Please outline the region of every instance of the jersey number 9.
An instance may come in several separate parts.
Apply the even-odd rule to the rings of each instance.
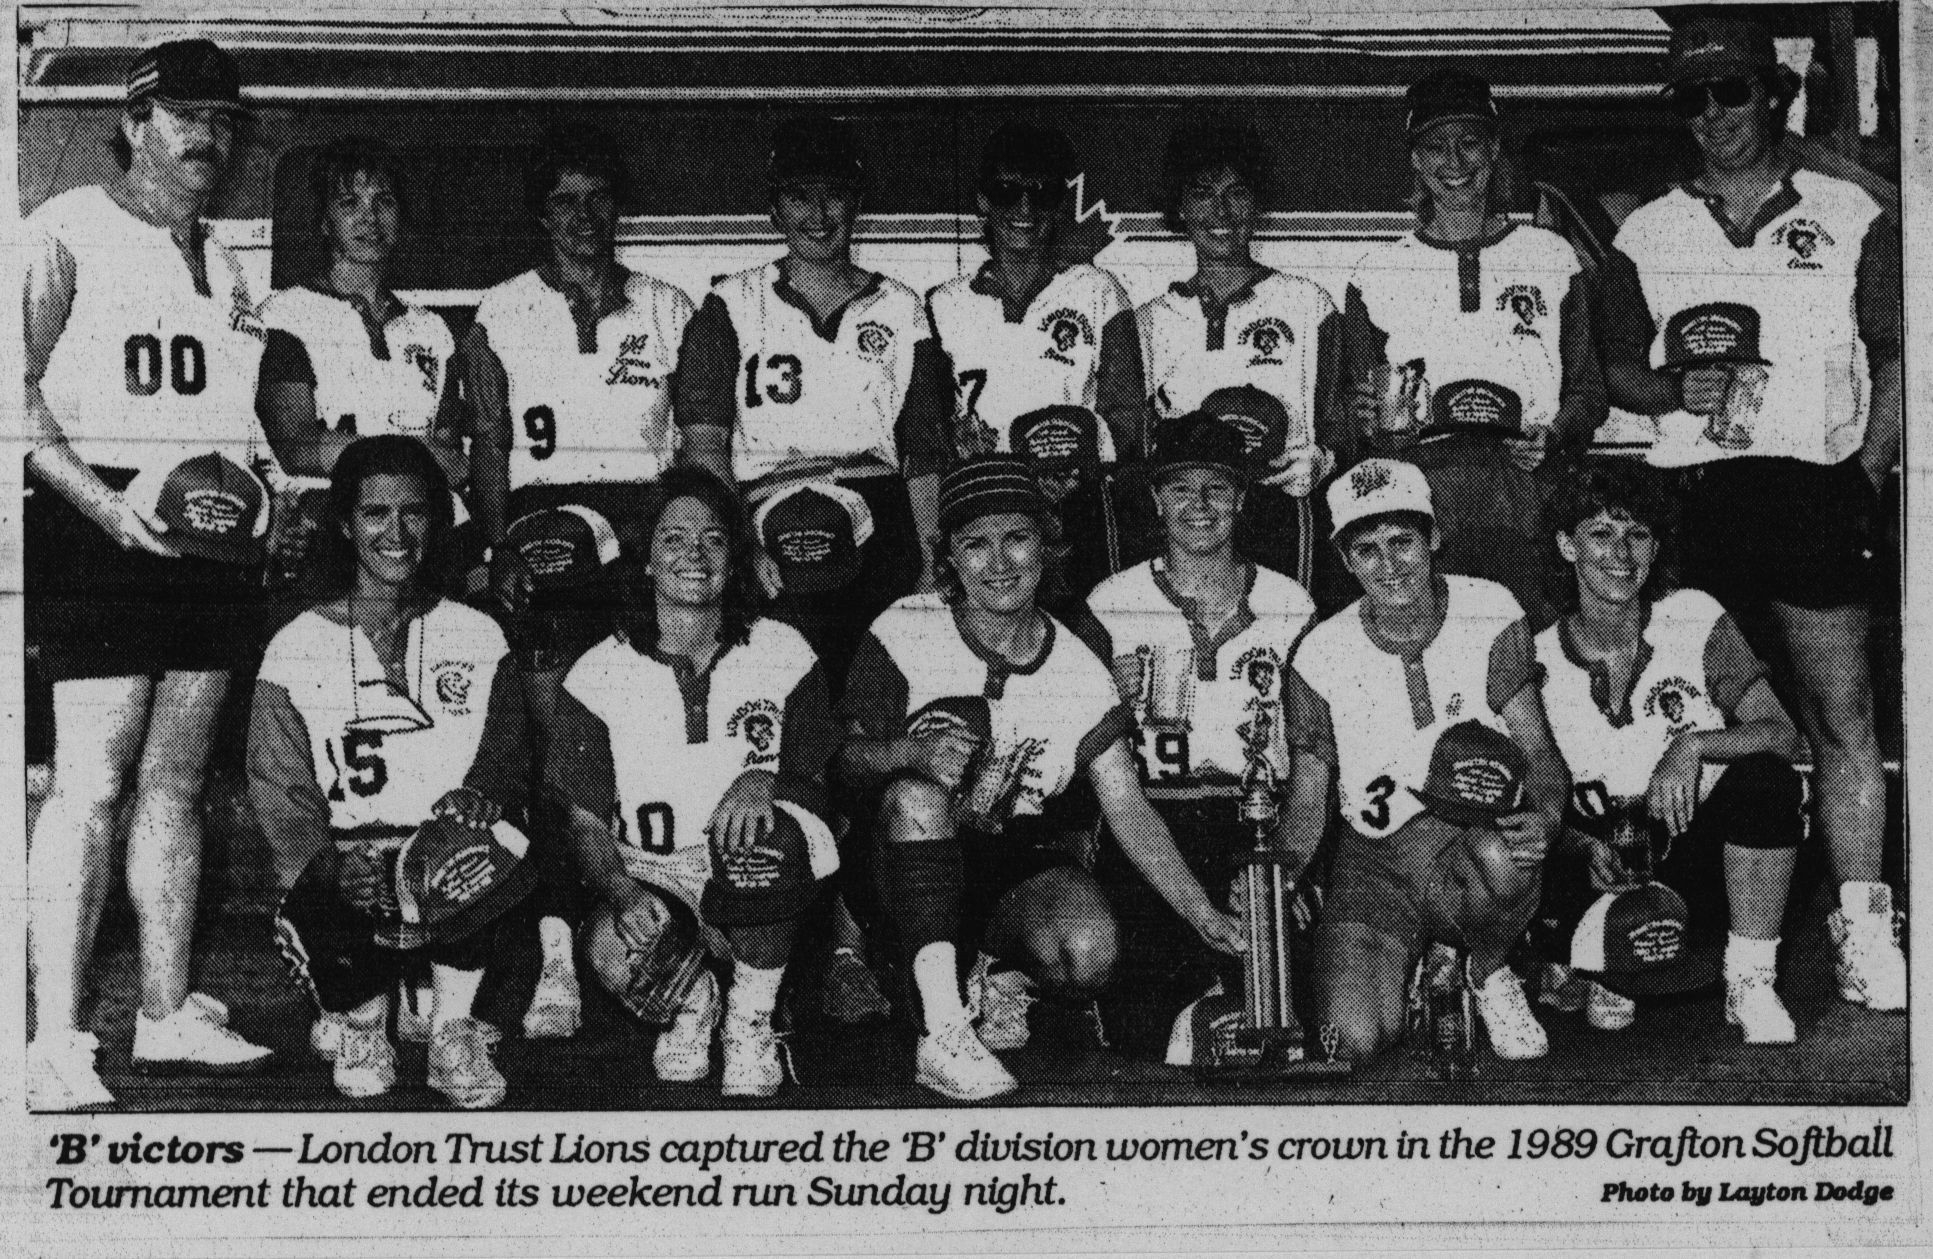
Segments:
[[[546,405],[538,405],[528,409],[523,417],[526,434],[531,444],[531,457],[536,460],[548,459],[555,452],[557,445],[556,419],[552,408]]]

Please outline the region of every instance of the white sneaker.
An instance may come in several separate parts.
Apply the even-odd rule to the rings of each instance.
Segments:
[[[471,1018],[454,1019],[433,1036],[429,1046],[427,1084],[461,1109],[482,1109],[497,1106],[506,1096],[507,1082],[492,1060],[490,1050],[491,1041],[482,1033],[485,1025]]]
[[[396,1003],[396,1033],[399,1040],[406,1043],[428,1044],[431,1036],[431,1026],[429,1014],[417,999],[418,994],[412,986],[406,983],[398,986],[394,999]]]
[[[1775,991],[1776,971],[1769,967],[1759,967],[1726,974],[1726,1021],[1743,1029],[1746,1044],[1784,1044],[1796,1041],[1796,1028],[1785,1006]]]
[[[340,1055],[349,1024],[348,1018],[344,1014],[324,1011],[312,1022],[309,1039],[312,1052],[326,1061],[334,1062]]]
[[[189,1001],[167,1017],[155,1021],[138,1011],[132,1055],[133,1068],[144,1073],[181,1073],[232,1074],[253,1071],[265,1066],[273,1051],[254,1044],[212,1018],[212,1012],[205,1003]]]
[[[541,976],[523,1020],[523,1033],[528,1039],[567,1038],[574,1036],[581,1029],[582,1009],[580,988],[573,959],[568,953],[546,956]]]
[[[29,1110],[44,1112],[69,1111],[91,1106],[112,1105],[116,1099],[99,1078],[93,1061],[99,1043],[92,1033],[68,1029],[39,1037],[28,1046],[26,1083]]]
[[[1537,1002],[1563,1013],[1576,1013],[1585,1007],[1589,995],[1585,986],[1589,981],[1577,974],[1567,965],[1556,963],[1545,963],[1541,969]]]
[[[1491,1046],[1498,1057],[1507,1060],[1523,1060],[1541,1058],[1548,1053],[1548,1041],[1546,1033],[1531,1011],[1520,981],[1514,971],[1507,965],[1498,968],[1475,992],[1477,1008],[1488,1033]]]
[[[201,1017],[219,1026],[227,1026],[229,1022],[230,1012],[225,1003],[205,993],[191,992],[184,1001],[184,1006],[193,1007],[199,1011]]]
[[[965,1005],[970,1017],[976,1020],[979,1039],[986,1048],[998,1051],[1016,1050],[1026,1046],[1030,1038],[1028,1009],[1037,999],[1033,994],[1033,980],[1023,972],[1012,969],[991,973],[993,958],[981,953],[966,984]]]
[[[353,1099],[364,1099],[384,1095],[394,1086],[396,1078],[396,1052],[380,1024],[366,1026],[340,1019],[341,1036],[334,1059],[333,1082],[339,1093]]]
[[[705,1079],[710,1072],[712,1038],[719,1021],[720,1005],[716,977],[708,970],[700,974],[671,1025],[660,1032],[653,1053],[653,1065],[658,1079],[665,1082],[690,1083]]]
[[[722,1034],[723,1048],[722,1095],[726,1097],[772,1097],[780,1090],[784,1074],[779,1051],[779,1042],[770,1011],[752,1014],[737,1010],[728,998]]]
[[[1586,980],[1585,1017],[1591,1026],[1601,1031],[1614,1032],[1628,1029],[1635,1020],[1637,1005],[1635,1000],[1617,993],[1594,981]]]
[[[1829,932],[1838,950],[1836,973],[1843,1000],[1863,1004],[1872,1010],[1888,1011],[1905,1009],[1907,998],[1907,968],[1899,943],[1902,920],[1898,913],[1849,916],[1841,909],[1834,909],[1828,919]]]
[[[951,1099],[966,1101],[983,1100],[1011,1092],[1019,1083],[980,1039],[970,1024],[959,1023],[921,1036],[916,1055],[916,1082]]]

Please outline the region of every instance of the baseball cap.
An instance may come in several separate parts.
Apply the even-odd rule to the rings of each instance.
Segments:
[[[1412,143],[1440,124],[1455,120],[1475,121],[1492,130],[1497,126],[1498,113],[1489,83],[1477,75],[1451,68],[1444,68],[1433,72],[1413,84],[1406,93],[1406,135]]]
[[[1574,969],[1600,976],[1615,990],[1630,996],[1679,992],[1702,986],[1712,979],[1710,958],[1703,958],[1687,944],[1688,909],[1682,897],[1673,889],[1656,881],[1623,891],[1603,894],[1589,907],[1572,934],[1569,962]]]
[[[1778,65],[1775,47],[1770,33],[1757,23],[1733,18],[1699,19],[1673,31],[1670,42],[1666,74],[1666,90],[1688,83],[1761,73]]]
[[[577,586],[597,576],[604,566],[617,559],[620,549],[616,531],[602,512],[573,503],[526,513],[511,524],[505,534],[505,546],[518,553],[530,570],[536,587],[543,589],[562,589]]]
[[[1151,481],[1158,486],[1172,473],[1194,468],[1211,469],[1227,473],[1239,482],[1246,479],[1248,458],[1245,436],[1240,427],[1205,409],[1161,421],[1155,431]]]
[[[967,732],[985,743],[991,739],[991,709],[989,700],[983,696],[940,696],[923,705],[907,718],[907,736],[918,739],[957,726],[963,726]]]
[[[453,818],[441,817],[424,822],[405,842],[398,859],[397,900],[402,919],[436,942],[459,940],[488,924],[518,902],[536,885],[535,863],[528,860],[529,838],[503,819],[488,827],[470,826]]]
[[[1671,315],[1665,326],[1665,360],[1662,370],[1675,371],[1711,365],[1757,364],[1769,366],[1769,361],[1760,356],[1760,316],[1756,310],[1740,303],[1714,302],[1691,307]]]
[[[1431,400],[1428,420],[1418,438],[1423,440],[1453,434],[1516,436],[1522,433],[1522,399],[1514,389],[1495,382],[1478,379],[1465,379],[1452,382],[1435,390]]]
[[[872,535],[874,527],[870,509],[861,495],[827,481],[791,485],[766,498],[755,511],[753,526],[765,550],[778,565],[786,589],[808,593],[831,590],[846,586],[860,571],[860,549]]]
[[[1261,473],[1277,466],[1288,447],[1290,423],[1289,413],[1279,398],[1252,384],[1218,388],[1204,399],[1199,409],[1234,427],[1243,437],[1246,470],[1252,474]]]
[[[1435,520],[1429,485],[1421,469],[1403,461],[1373,456],[1362,461],[1331,483],[1326,493],[1332,519],[1332,539],[1357,522],[1376,515],[1399,512],[1416,512]]]
[[[1528,761],[1522,749],[1508,736],[1472,719],[1451,726],[1436,739],[1424,787],[1411,790],[1431,813],[1457,826],[1485,826],[1524,807]]]
[[[938,495],[939,527],[945,535],[982,517],[1002,513],[1043,515],[1052,509],[1027,460],[1020,455],[995,453],[976,456],[955,465],[941,480]]]
[[[239,70],[232,56],[208,39],[190,39],[161,43],[141,53],[130,66],[126,79],[126,100],[130,103],[148,99],[175,106],[214,106],[239,112],[245,110],[241,100]]]
[[[1060,471],[1096,466],[1100,462],[1099,417],[1086,408],[1067,404],[1055,404],[1024,413],[1012,422],[1009,432],[1009,449],[1026,457],[1037,467],[1045,471]]]
[[[850,129],[844,121],[830,116],[803,116],[783,122],[774,133],[768,163],[768,183],[775,187],[795,182],[819,181],[857,187],[865,182],[865,169]]]
[[[269,520],[270,491],[254,473],[221,453],[209,452],[176,462],[173,456],[140,470],[124,492],[129,502],[145,518],[160,523],[166,540],[186,554],[227,563],[253,566],[264,559]]]

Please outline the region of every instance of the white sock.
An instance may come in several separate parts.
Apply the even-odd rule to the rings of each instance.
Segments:
[[[1773,938],[1768,940],[1752,938],[1729,933],[1724,958],[1724,972],[1730,976],[1758,970],[1771,971],[1775,969],[1779,939]]]
[[[569,959],[572,951],[572,938],[570,926],[565,920],[551,915],[540,919],[539,926],[540,940],[546,960],[561,957]]]
[[[960,993],[955,946],[949,941],[937,941],[923,946],[913,958],[913,971],[916,988],[921,1001],[926,1029],[931,1034],[970,1023]]]
[[[432,969],[435,995],[430,1018],[432,1034],[439,1033],[453,1021],[470,1017],[476,995],[484,975],[483,969],[465,971],[435,963]]]
[[[341,1016],[349,1023],[363,1029],[379,1026],[387,1019],[389,1005],[388,996],[386,994],[374,998],[351,1010],[344,1012]]]
[[[1849,918],[1864,916],[1890,917],[1892,910],[1892,896],[1890,886],[1883,882],[1867,882],[1847,880],[1840,885],[1840,901],[1843,912]]]
[[[768,969],[753,967],[740,960],[734,960],[732,985],[728,997],[728,1006],[747,1015],[768,1015],[774,1010],[785,971],[784,966]]]

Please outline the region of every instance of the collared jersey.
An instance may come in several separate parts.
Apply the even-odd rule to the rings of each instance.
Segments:
[[[1291,765],[1282,708],[1282,677],[1297,643],[1314,616],[1312,600],[1297,582],[1273,570],[1250,564],[1248,588],[1236,612],[1213,637],[1194,617],[1193,600],[1179,594],[1169,582],[1163,560],[1157,557],[1106,579],[1089,595],[1089,607],[1111,636],[1118,678],[1124,671],[1139,684],[1128,698],[1136,722],[1142,771],[1151,796],[1225,794],[1236,791],[1248,764],[1249,740],[1256,739],[1279,783],[1286,785]],[[1265,741],[1255,724],[1259,719],[1267,728]]]
[[[1678,411],[1662,416],[1650,460],[1665,467],[1743,456],[1785,456],[1823,464],[1839,463],[1862,445],[1871,393],[1867,354],[1877,345],[1897,355],[1899,282],[1896,224],[1866,191],[1849,182],[1799,168],[1760,210],[1753,223],[1736,232],[1728,229],[1719,206],[1683,185],[1632,212],[1618,232],[1617,246],[1636,266],[1646,312],[1652,320],[1651,363],[1665,362],[1664,326],[1681,310],[1713,302],[1740,303],[1759,314],[1759,356],[1768,361],[1749,420],[1750,445],[1738,450],[1710,441],[1705,418]]]
[[[827,322],[821,323],[788,281],[783,259],[719,279],[705,303],[692,337],[704,336],[710,344],[687,351],[710,362],[728,342],[737,351],[732,450],[734,477],[745,485],[783,469],[819,464],[835,474],[896,472],[924,438],[901,432],[901,420],[915,391],[916,349],[931,336],[919,296],[905,286],[880,274]],[[714,423],[714,417],[686,412],[681,404],[679,424]]]
[[[1628,694],[1612,695],[1608,673],[1601,664],[1585,661],[1570,643],[1567,618],[1544,630],[1535,640],[1545,711],[1574,781],[1573,796],[1580,813],[1600,817],[1611,800],[1644,795],[1653,771],[1674,739],[1690,730],[1725,730],[1741,699],[1766,671],[1728,614],[1712,596],[1690,589],[1676,591],[1648,606],[1637,663]],[[1701,776],[1701,794],[1708,794],[1724,771],[1723,763],[1706,763]]]
[[[1388,362],[1401,365],[1420,359],[1429,391],[1463,380],[1481,380],[1508,387],[1520,397],[1524,427],[1550,427],[1559,411],[1564,380],[1563,333],[1564,302],[1584,271],[1573,246],[1559,234],[1531,225],[1514,225],[1487,239],[1456,245],[1434,243],[1413,232],[1371,251],[1356,265],[1349,292],[1374,333],[1387,338],[1384,350]]]
[[[649,878],[651,860],[708,845],[706,825],[725,794],[747,770],[767,770],[779,778],[776,795],[821,815],[825,810],[825,772],[836,742],[822,672],[805,638],[781,622],[765,619],[754,623],[748,642],[723,650],[702,675],[685,659],[642,652],[617,635],[608,638],[579,657],[566,677],[546,767],[547,790],[601,820],[610,820],[620,856],[633,877]]]
[[[362,829],[392,836],[408,834],[431,816],[432,806],[447,792],[463,785],[478,757],[495,687],[516,684],[509,668],[499,675],[509,650],[498,624],[483,613],[454,602],[442,601],[410,623],[401,677],[388,674],[363,630],[336,622],[314,610],[301,614],[273,638],[264,658],[258,680],[282,689],[306,728],[315,782],[328,806],[328,825],[337,832]]]
[[[1009,451],[1012,421],[1024,414],[1049,405],[1066,404],[1103,412],[1102,351],[1109,323],[1132,309],[1124,287],[1110,272],[1082,262],[1060,269],[1022,311],[1010,311],[999,289],[990,282],[991,263],[974,276],[960,276],[935,288],[927,297],[935,334],[952,365],[955,434],[973,434],[972,450]],[[1112,462],[1116,457],[1112,425],[1100,426],[1101,459]]]
[[[1531,642],[1520,605],[1504,587],[1478,578],[1441,576],[1446,600],[1441,628],[1420,651],[1379,643],[1370,625],[1367,600],[1362,598],[1310,630],[1296,653],[1286,695],[1292,742],[1335,766],[1343,815],[1360,836],[1377,840],[1395,833],[1424,807],[1412,791],[1424,786],[1437,737],[1452,725],[1471,719],[1508,734],[1502,709],[1534,677]]]
[[[31,265],[30,287],[71,282],[72,305],[39,385],[69,444],[83,461],[98,466],[138,469],[216,449],[245,464],[270,456],[254,413],[255,380],[263,336],[241,265],[224,246],[198,231],[205,286],[199,287],[187,261],[167,229],[148,224],[124,209],[100,186],[89,186],[65,192],[42,205],[25,220],[39,247]]]
[[[996,794],[1006,805],[1006,817],[1034,815],[1132,726],[1108,669],[1068,628],[1044,612],[1047,639],[1034,663],[1020,667],[982,648],[964,632],[954,612],[937,593],[903,597],[875,620],[851,667],[841,709],[865,739],[892,740],[906,735],[908,718],[937,698],[983,696],[991,709],[991,739],[978,758],[981,778],[1004,784]]]
[[[624,304],[600,318],[592,338],[581,338],[567,297],[533,269],[497,285],[483,294],[475,318],[506,371],[512,444],[509,460],[509,487],[654,480],[669,462],[675,445],[670,421],[673,377],[684,330],[693,309],[682,289],[638,272],[628,274]]]
[[[1320,284],[1270,269],[1259,281],[1236,295],[1224,310],[1209,307],[1204,295],[1183,281],[1137,309],[1147,386],[1158,417],[1165,419],[1194,412],[1217,389],[1248,384],[1282,401],[1290,419],[1287,447],[1291,452],[1317,443],[1316,425],[1327,361],[1337,350],[1324,340],[1334,337],[1335,306]]]

